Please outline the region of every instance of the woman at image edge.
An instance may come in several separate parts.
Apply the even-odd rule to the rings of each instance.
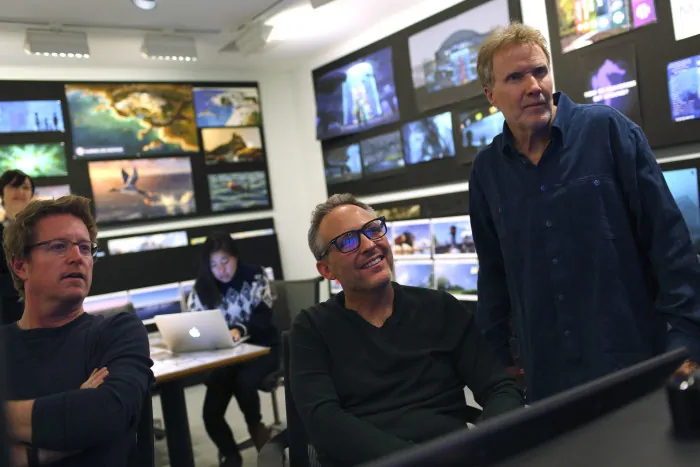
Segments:
[[[217,233],[209,236],[202,248],[200,270],[192,292],[188,299],[188,307],[190,311],[217,309],[221,310],[236,340],[244,336],[250,336],[248,342],[272,348],[269,354],[244,363],[214,370],[208,380],[203,410],[204,425],[210,437],[219,450],[220,467],[241,467],[242,459],[232,432],[225,419],[225,414],[231,397],[235,396],[246,421],[250,435],[257,449],[261,449],[270,436],[270,430],[261,423],[260,401],[257,389],[265,376],[279,368],[278,346],[279,342],[278,332],[272,323],[272,298],[268,280],[261,267],[238,263],[238,249],[229,234]]]
[[[0,225],[0,239],[2,239],[5,225],[13,220],[18,213],[29,203],[35,192],[34,181],[24,172],[17,170],[9,170],[0,175],[0,194],[2,205],[5,211],[5,219]],[[23,313],[24,305],[19,300],[19,295],[14,286],[6,261],[4,250],[0,244],[0,325],[11,324],[20,319]]]

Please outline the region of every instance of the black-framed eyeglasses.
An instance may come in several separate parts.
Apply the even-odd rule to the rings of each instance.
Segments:
[[[361,244],[361,239],[360,234],[375,242],[385,236],[387,232],[387,227],[385,217],[383,216],[372,220],[363,225],[360,229],[348,231],[341,234],[332,239],[318,258],[320,260],[328,253],[331,247],[335,245],[339,252],[346,254],[357,250]]]
[[[97,244],[89,241],[82,241],[76,242],[66,239],[53,239],[51,240],[43,241],[28,246],[26,251],[39,247],[44,247],[45,250],[58,256],[66,256],[73,246],[77,246],[79,251],[80,255],[86,258],[90,257],[94,259],[98,255],[99,249]]]

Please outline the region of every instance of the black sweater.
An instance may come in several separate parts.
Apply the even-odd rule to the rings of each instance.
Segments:
[[[24,306],[23,302],[19,301],[19,294],[15,288],[2,244],[4,232],[4,224],[0,222],[0,325],[10,324],[20,319],[22,315]]]
[[[473,316],[452,296],[444,292],[395,285],[394,312],[381,328],[374,327],[355,312],[344,308],[344,293],[302,312],[295,318],[291,334],[290,381],[293,398],[306,430],[324,465],[356,465],[465,427],[467,421],[472,421],[466,405],[463,387],[468,386],[484,410],[480,418],[485,419],[523,406],[523,398],[475,324]]]
[[[57,451],[83,451],[52,466],[57,467],[127,467],[128,456],[135,442],[135,431],[152,377],[148,337],[143,324],[133,314],[121,313],[108,318],[84,314],[62,327],[27,330],[22,330],[15,324],[2,328],[1,337],[7,346],[5,361],[8,400],[35,400],[32,416],[32,444],[37,447]],[[108,367],[109,374],[100,388],[81,390],[80,385],[87,380],[94,368]]]

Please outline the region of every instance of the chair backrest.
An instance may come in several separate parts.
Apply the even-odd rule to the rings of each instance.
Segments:
[[[309,467],[309,454],[308,450],[309,444],[308,437],[303,426],[301,419],[296,409],[292,395],[290,385],[289,371],[290,351],[290,336],[288,330],[282,333],[283,358],[285,399],[287,426],[287,431],[289,451],[289,467]]]
[[[289,330],[296,315],[302,310],[319,303],[320,297],[320,292],[319,285],[322,280],[321,276],[310,279],[286,281],[279,280],[271,281],[271,290],[275,300],[273,307],[273,323],[278,331],[283,332]]]

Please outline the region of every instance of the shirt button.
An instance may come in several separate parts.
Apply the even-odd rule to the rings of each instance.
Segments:
[[[546,192],[546,185],[541,185],[540,190],[544,192],[545,190]]]
[[[564,300],[564,296],[563,294],[559,294],[558,296],[557,294],[557,298],[559,301],[563,301]]]
[[[596,179],[597,180],[593,180],[595,181],[593,182],[595,186],[599,186],[600,185],[600,181]]]
[[[549,220],[548,219],[545,223],[546,227],[550,227],[552,226],[552,222]]]
[[[558,263],[558,259],[557,258],[553,258],[552,260],[552,264],[555,265],[559,264]]]
[[[567,337],[569,337],[571,334],[570,330],[565,330],[564,332],[564,336]]]

